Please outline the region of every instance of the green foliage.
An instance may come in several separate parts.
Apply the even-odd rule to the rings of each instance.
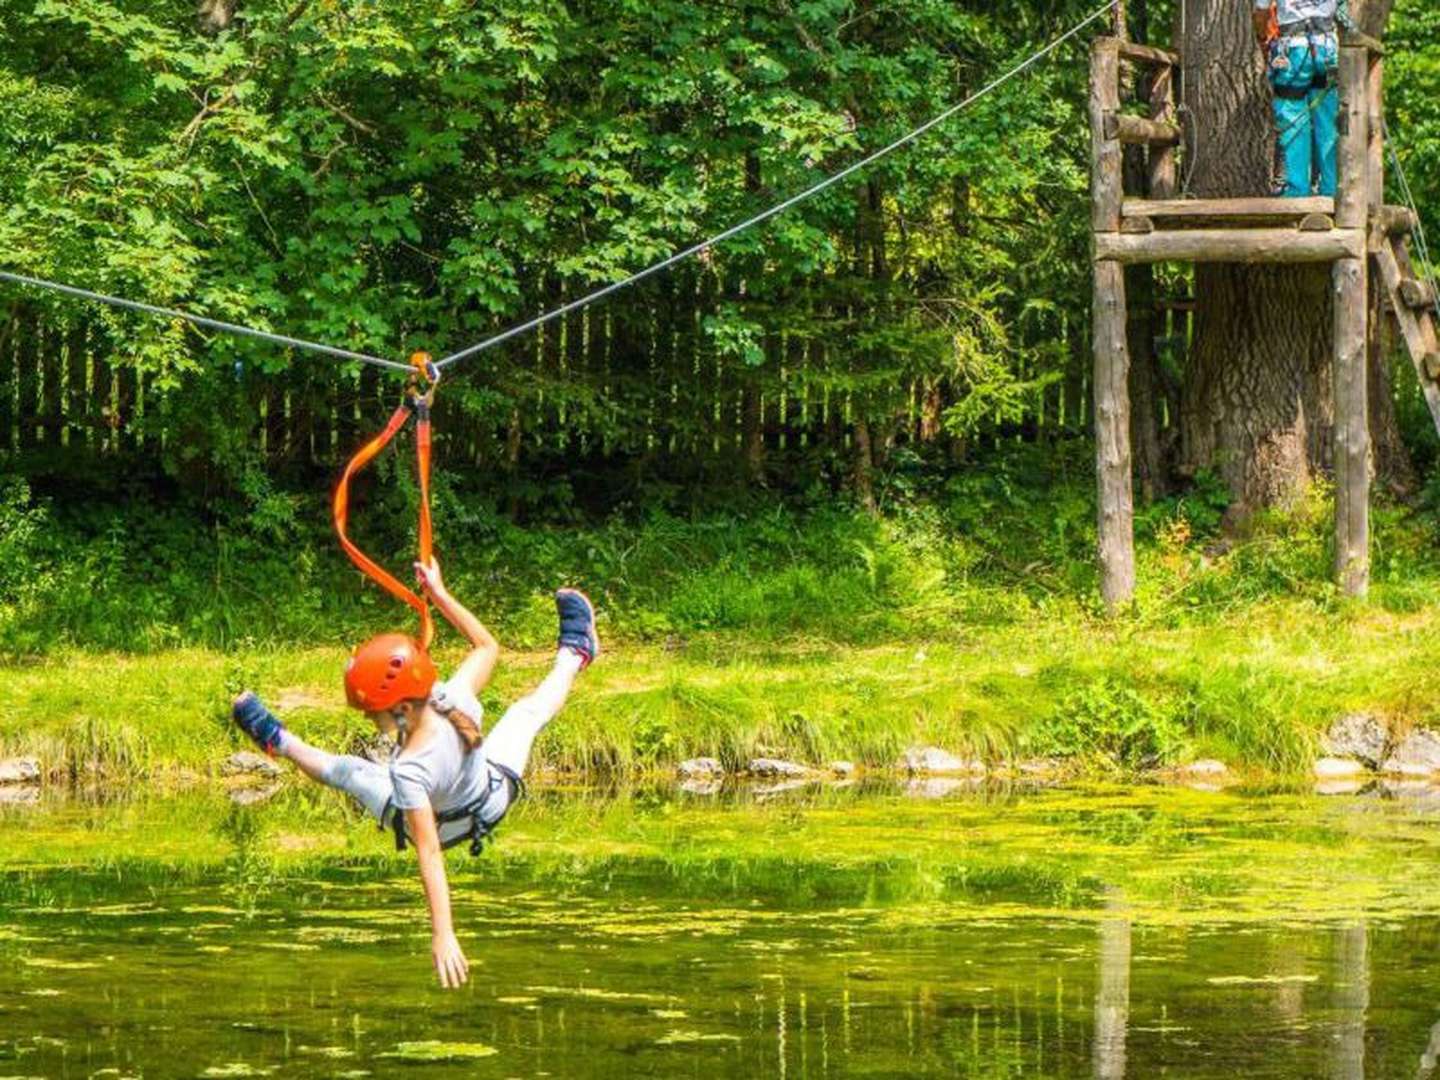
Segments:
[[[1186,745],[1185,707],[1159,705],[1128,683],[1109,675],[1076,689],[1062,699],[1053,713],[1040,724],[1033,735],[1033,747],[1042,754],[1083,760],[1111,767],[1133,770],[1175,762]]]

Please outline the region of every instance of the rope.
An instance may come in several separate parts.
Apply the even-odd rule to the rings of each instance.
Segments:
[[[1415,199],[1402,163],[1388,129],[1388,124],[1382,119],[1382,132],[1397,178],[1402,198],[1414,217],[1415,227],[1416,249],[1421,261],[1423,273],[1430,284],[1434,295],[1440,296],[1437,286],[1436,273],[1422,219]]]
[[[239,336],[252,338],[281,346],[359,362],[408,373],[412,370],[409,365],[310,341],[118,297],[30,276],[0,271],[0,280],[20,285],[54,292],[119,308],[183,321],[199,326]]]
[[[1121,0],[1109,0],[1105,5],[1023,61],[966,98],[897,139],[808,188],[725,230],[673,254],[633,274],[500,332],[478,343],[444,357],[437,364],[442,369],[551,322],[650,277],[776,216],[838,183],[915,140],[1024,72],[1116,7]]]

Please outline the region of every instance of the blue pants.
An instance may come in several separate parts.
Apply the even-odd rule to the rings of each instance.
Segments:
[[[1318,187],[1319,194],[1333,197],[1336,192],[1336,155],[1339,97],[1333,75],[1338,63],[1338,42],[1335,33],[1283,34],[1271,48],[1269,68],[1270,83],[1277,92],[1274,103],[1279,144],[1284,163],[1285,176],[1284,197],[1308,197]],[[1328,84],[1322,89],[1315,85],[1323,80]]]

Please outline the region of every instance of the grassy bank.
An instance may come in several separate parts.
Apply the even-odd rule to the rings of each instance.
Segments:
[[[664,771],[688,756],[711,755],[734,767],[761,753],[820,765],[835,758],[885,768],[905,747],[925,742],[1001,764],[1031,757],[1062,757],[1080,770],[1113,772],[1213,755],[1234,765],[1285,773],[1303,768],[1315,752],[1318,732],[1344,711],[1379,712],[1399,728],[1440,720],[1433,673],[1440,637],[1440,521],[1427,502],[1375,510],[1373,590],[1365,602],[1345,602],[1330,583],[1330,503],[1323,487],[1290,513],[1258,519],[1241,539],[1220,534],[1224,500],[1209,481],[1141,511],[1136,522],[1140,589],[1134,609],[1106,619],[1095,601],[1093,506],[1084,447],[1008,451],[949,478],[889,476],[881,515],[858,513],[819,493],[812,502],[738,501],[727,510],[656,509],[585,524],[515,523],[442,486],[437,511],[447,575],[511,648],[487,703],[492,719],[540,676],[555,626],[550,591],[559,583],[580,583],[598,600],[608,652],[539,747],[545,766],[588,776]],[[365,725],[342,710],[338,678],[348,644],[406,618],[338,556],[317,499],[259,489],[245,506],[199,508],[176,500],[51,498],[24,481],[0,478],[0,751],[38,755],[55,776],[209,771],[240,743],[225,718],[228,698],[244,685],[259,689],[306,737],[344,747]],[[363,539],[391,565],[404,565],[409,515],[400,490],[363,519],[383,529]],[[449,631],[441,637],[442,664],[460,655]]]
[[[1092,771],[1209,756],[1279,772],[1301,769],[1315,752],[1317,733],[1343,711],[1375,710],[1403,727],[1434,717],[1434,658],[1440,650],[1440,613],[1429,607],[1398,614],[1367,606],[1325,612],[1295,601],[1245,605],[1228,618],[1174,625],[1039,618],[1002,626],[964,628],[947,640],[854,646],[809,639],[762,645],[729,634],[704,635],[671,647],[621,642],[582,679],[571,704],[539,744],[543,766],[587,776],[667,770],[686,757],[712,755],[733,767],[761,754],[817,764],[841,758],[872,767],[889,767],[905,747],[923,742],[1002,764],[1026,757],[1061,755]],[[135,655],[65,651],[10,668],[0,715],[0,749],[37,755],[55,775],[209,772],[243,743],[225,718],[229,696],[242,685],[257,687],[304,737],[327,746],[344,747],[368,725],[344,709],[338,681],[345,654],[340,648],[216,650],[190,649]],[[486,703],[491,719],[544,673],[545,653],[508,653]]]

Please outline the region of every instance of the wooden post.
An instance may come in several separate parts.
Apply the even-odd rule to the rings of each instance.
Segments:
[[[1368,423],[1367,332],[1368,305],[1366,259],[1348,258],[1337,261],[1333,270],[1335,333],[1334,384],[1335,414],[1334,458],[1335,476],[1335,574],[1344,595],[1363,596],[1369,588],[1369,533],[1370,443]]]
[[[1107,135],[1107,126],[1119,110],[1119,42],[1113,38],[1099,38],[1092,45],[1090,115],[1092,134],[1092,228],[1097,232],[1115,232],[1119,231],[1123,194],[1122,151],[1120,141]]]
[[[1127,306],[1123,267],[1118,262],[1094,260],[1093,312],[1094,420],[1098,496],[1097,525],[1102,598],[1110,611],[1130,600],[1134,593],[1133,510],[1128,382]],[[1120,231],[1123,196],[1123,161],[1120,141],[1108,135],[1111,119],[1119,109],[1119,42],[1113,38],[1099,38],[1092,46],[1090,113],[1092,136],[1092,226],[1097,238],[1113,239]]]
[[[1126,328],[1126,293],[1123,267],[1116,262],[1094,262],[1093,338],[1094,358],[1094,419],[1098,496],[1098,548],[1102,598],[1110,611],[1132,599],[1135,583],[1133,540],[1133,504],[1128,383],[1129,356]]]
[[[1341,50],[1339,74],[1340,114],[1338,119],[1339,139],[1337,150],[1337,185],[1335,218],[1336,226],[1345,230],[1364,227],[1369,209],[1370,195],[1367,184],[1369,160],[1367,79],[1368,75],[1368,58],[1364,49],[1348,47]]]
[[[1335,434],[1334,438],[1335,490],[1335,575],[1343,594],[1363,597],[1369,585],[1369,530],[1370,446],[1368,419],[1367,338],[1367,259],[1363,255],[1338,259],[1333,269]],[[1336,224],[1342,228],[1357,228],[1364,224],[1371,207],[1369,126],[1368,55],[1362,48],[1342,48],[1340,67],[1341,114],[1337,164]]]
[[[1384,202],[1385,178],[1383,88],[1384,60],[1380,55],[1368,55],[1366,91],[1367,147],[1368,164],[1367,168],[1368,202],[1370,211],[1374,213],[1382,209]]]

